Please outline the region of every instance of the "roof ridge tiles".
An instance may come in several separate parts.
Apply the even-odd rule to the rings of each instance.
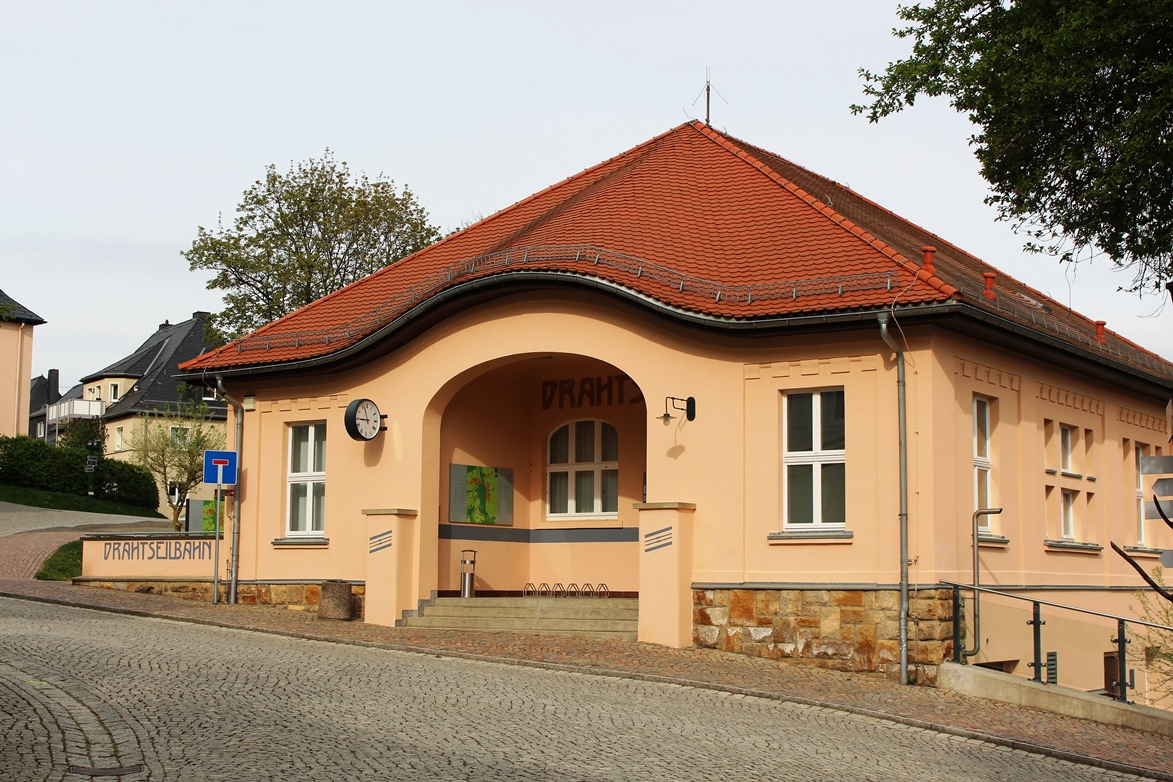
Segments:
[[[944,239],[848,188],[777,155],[693,120],[683,123],[536,192],[372,274],[184,364],[183,370],[195,373],[237,367],[285,365],[322,358],[356,347],[434,296],[468,282],[499,276],[504,280],[529,276],[543,286],[555,278],[601,282],[671,309],[699,313],[711,319],[751,320],[901,305],[937,305],[962,301],[1041,333],[1053,333],[1076,349],[1094,340],[1111,353],[1132,344],[1112,332],[1093,338],[1093,322]],[[595,247],[636,260],[641,270],[627,262],[594,267],[580,262],[575,249]],[[1124,361],[1151,373],[1150,353],[1136,345]],[[998,274],[996,301],[985,295],[983,273]],[[940,247],[933,265],[922,264],[922,244]],[[827,286],[820,284],[833,277],[849,282]],[[1045,311],[1037,324],[1031,303]],[[1173,378],[1173,367],[1157,373]]]
[[[801,170],[813,178],[823,180],[842,189],[866,205],[879,211],[899,222],[907,225],[931,238],[939,254],[943,246],[990,272],[996,273],[999,278],[1005,278],[1030,294],[1061,308],[1066,312],[1084,322],[1089,330],[1095,331],[1096,321],[1047,294],[1033,287],[938,234],[903,216],[851,188],[777,154],[731,136],[725,136],[738,144],[772,157]],[[1139,345],[1109,329],[1105,329],[1106,335],[1114,337],[1142,352],[1160,358],[1158,354]],[[937,265],[954,265],[947,256],[937,255]],[[1015,292],[1010,287],[1002,286],[1012,296]],[[962,291],[949,285],[958,296]]]
[[[509,213],[513,213],[543,196],[582,178],[591,173],[642,150],[646,150],[689,124],[687,122],[670,129],[634,147],[588,167],[491,214],[389,265],[278,318],[243,336],[248,337],[260,336],[274,332],[278,325],[295,314],[316,306],[321,306],[344,292],[367,283],[373,283],[394,269],[401,270],[403,264],[413,261],[419,256],[441,252],[441,248],[454,241],[474,227],[485,226]]]
[[[743,148],[740,140],[717,131],[697,120],[693,120],[690,125],[711,140],[737,155],[769,178],[785,188],[840,227],[844,228],[887,257],[918,280],[923,281],[940,293],[945,298],[952,298],[960,292],[937,276],[924,273],[921,267],[902,254],[898,250],[849,220],[828,204],[784,177]]]

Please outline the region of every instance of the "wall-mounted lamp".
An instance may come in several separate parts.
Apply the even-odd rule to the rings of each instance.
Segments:
[[[669,425],[673,417],[670,410],[683,411],[685,414],[686,420],[691,421],[695,420],[696,414],[696,401],[694,397],[689,397],[685,399],[670,396],[665,398],[665,411],[663,415],[658,417],[663,422],[665,426]]]

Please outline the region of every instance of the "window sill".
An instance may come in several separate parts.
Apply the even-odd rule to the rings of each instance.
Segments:
[[[272,545],[279,548],[302,547],[309,547],[314,548],[323,547],[327,547],[329,543],[329,539],[324,537],[287,537],[272,540]]]
[[[1136,557],[1158,559],[1162,556],[1163,550],[1141,545],[1135,546],[1123,546],[1124,551]]]
[[[1093,543],[1062,540],[1048,540],[1044,541],[1045,549],[1052,551],[1057,551],[1092,554],[1098,554],[1103,550],[1102,546]]]
[[[791,530],[769,533],[768,538],[769,545],[820,544],[849,544],[853,542],[854,532],[844,529],[830,529],[826,530]]]
[[[600,515],[594,516],[587,515],[583,516],[569,516],[547,517],[543,519],[544,523],[553,525],[564,526],[571,525],[577,527],[593,527],[610,528],[623,526],[622,522],[617,515]]]
[[[1044,472],[1048,475],[1057,475],[1058,473],[1057,469],[1051,468],[1045,468]]]
[[[1082,479],[1083,475],[1082,474],[1066,470],[1060,470],[1060,474],[1065,477],[1076,479]]]
[[[981,547],[1003,549],[1008,548],[1010,541],[1008,538],[988,532],[979,531],[978,536],[978,545]]]

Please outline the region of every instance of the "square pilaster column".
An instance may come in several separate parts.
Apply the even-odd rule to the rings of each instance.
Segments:
[[[416,532],[418,511],[410,509],[387,508],[383,509],[365,509],[360,512],[367,517],[368,551],[366,567],[365,622],[393,627],[404,611],[415,609],[414,582],[416,567]]]
[[[639,611],[638,640],[678,648],[692,645],[692,611],[693,519],[696,504],[680,502],[660,502],[656,503],[637,503],[633,506],[639,513],[640,550],[639,569]]]

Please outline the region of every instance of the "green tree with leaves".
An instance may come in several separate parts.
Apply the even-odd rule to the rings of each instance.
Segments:
[[[106,438],[106,430],[100,418],[73,418],[59,424],[56,443],[60,447],[87,449],[91,443],[97,443],[97,454],[105,453]]]
[[[139,415],[140,425],[134,429],[129,438],[129,447],[134,451],[137,461],[153,475],[159,486],[165,490],[168,505],[171,509],[174,528],[180,530],[180,514],[191,492],[203,482],[204,450],[220,450],[224,448],[226,438],[224,429],[211,421],[209,409],[205,402],[182,401],[173,407],[169,405]]]
[[[384,267],[440,239],[441,233],[406,186],[400,191],[390,179],[353,176],[345,162],[337,162],[328,148],[321,159],[297,163],[284,175],[270,164],[264,178],[245,191],[231,228],[221,222],[214,231],[200,226],[192,246],[183,253],[192,270],[215,271],[207,289],[224,291],[225,308],[212,319],[221,337],[238,337]]]
[[[1140,626],[1135,632],[1143,649],[1148,676],[1148,700],[1153,705],[1173,701],[1173,631]],[[1161,599],[1158,595],[1148,591],[1137,592],[1138,605],[1137,614],[1147,622],[1173,627],[1173,602]],[[1166,588],[1162,566],[1157,566],[1152,573],[1152,577],[1161,590]]]
[[[1102,252],[1118,265],[1131,267],[1136,274],[1129,291],[1152,289],[1173,278],[1173,0],[936,0],[930,4],[899,7],[899,17],[910,25],[892,32],[913,43],[910,57],[889,64],[881,74],[861,69],[868,103],[851,107],[874,122],[913,104],[918,96],[945,96],[978,127],[970,141],[992,191],[986,200],[1028,237],[1027,248],[1073,262]]]

